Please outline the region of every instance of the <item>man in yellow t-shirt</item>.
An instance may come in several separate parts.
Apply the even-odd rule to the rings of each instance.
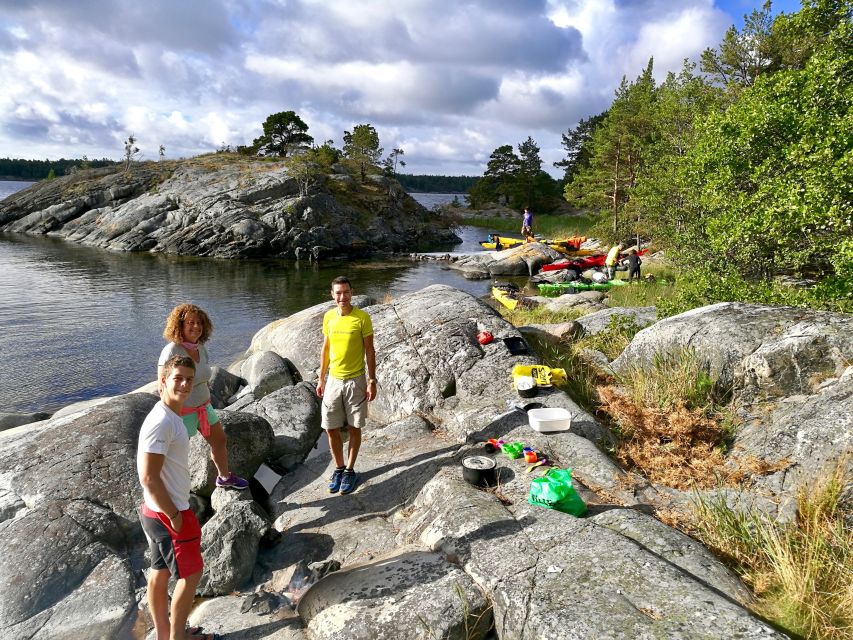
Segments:
[[[323,320],[324,341],[321,352],[321,368],[316,393],[322,399],[321,424],[327,434],[330,450],[336,467],[329,482],[329,492],[347,494],[354,490],[359,478],[354,469],[361,442],[361,428],[365,423],[367,415],[367,403],[373,400],[377,393],[375,354],[372,321],[367,313],[352,306],[352,285],[346,277],[340,276],[331,281],[331,295],[337,306],[325,314]],[[349,437],[347,462],[344,466],[343,445],[340,430],[347,427]]]
[[[614,279],[616,272],[616,268],[619,261],[619,257],[620,253],[624,247],[621,243],[612,246],[605,260],[605,264],[608,280]]]

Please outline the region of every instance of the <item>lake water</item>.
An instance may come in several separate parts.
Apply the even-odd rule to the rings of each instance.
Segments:
[[[328,299],[329,281],[343,273],[353,281],[355,292],[369,294],[381,301],[437,283],[448,284],[478,296],[488,293],[489,281],[470,281],[436,264],[405,260],[326,263],[316,266],[275,260],[237,261],[156,255],[114,253],[46,238],[0,233],[0,412],[50,411],[79,400],[127,392],[153,380],[163,340],[161,335],[166,314],[178,303],[195,302],[209,313],[216,327],[208,348],[214,363],[227,366],[247,349],[254,334],[269,322]],[[463,243],[453,248],[457,251],[479,250],[482,229],[462,228]],[[437,194],[416,194],[418,199]]]

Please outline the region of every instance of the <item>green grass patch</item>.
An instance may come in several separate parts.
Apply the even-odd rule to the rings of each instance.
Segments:
[[[609,290],[607,303],[609,307],[636,307],[657,306],[673,299],[676,295],[676,276],[674,270],[668,265],[646,263],[642,267],[643,279],[639,282],[634,281],[627,286],[614,287]],[[619,272],[618,278],[625,278],[624,272]],[[647,278],[650,274],[653,278]]]
[[[605,329],[597,334],[586,336],[573,343],[572,348],[575,352],[580,352],[587,348],[602,352],[611,361],[620,355],[640,329],[633,316],[614,315],[610,319]]]
[[[510,310],[499,304],[498,312],[509,322],[517,327],[536,324],[559,324],[575,320],[583,315],[584,312],[573,310],[552,311],[543,306],[531,308],[523,308],[519,306],[514,310]]]
[[[843,502],[843,489],[851,480],[842,460],[834,470],[816,483],[812,483],[799,494],[795,521],[781,524],[755,512],[745,513],[731,509],[723,497],[696,498],[694,512],[695,535],[707,546],[729,562],[740,576],[756,592],[757,600],[751,606],[755,611],[790,631],[808,639],[837,640],[853,638],[853,529],[845,524],[851,516],[850,507]]]
[[[537,214],[534,218],[534,230],[536,235],[545,238],[560,238],[581,235],[590,235],[588,232],[595,223],[586,216],[576,216]],[[505,233],[520,238],[521,218],[520,212],[517,218],[499,217],[465,217],[464,221],[465,225],[480,227],[493,232]]]
[[[653,359],[651,368],[632,366],[627,373],[619,376],[619,382],[629,391],[629,395],[636,405],[664,410],[673,408],[682,404],[689,409],[704,409],[713,404],[713,396],[716,380],[710,375],[693,350],[685,349],[673,354],[656,354]]]

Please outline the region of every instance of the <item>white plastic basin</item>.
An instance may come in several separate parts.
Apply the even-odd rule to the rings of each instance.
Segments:
[[[569,430],[571,425],[571,413],[567,410],[563,408],[540,408],[536,409],[531,409],[527,412],[530,427],[536,431],[541,432],[556,432]]]

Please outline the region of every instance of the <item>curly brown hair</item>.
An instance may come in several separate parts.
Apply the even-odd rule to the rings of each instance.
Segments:
[[[213,331],[213,325],[208,315],[200,308],[193,304],[181,304],[174,308],[170,313],[166,320],[163,336],[167,341],[179,344],[184,340],[182,333],[182,323],[188,314],[193,313],[197,315],[201,321],[203,329],[198,343],[204,343],[209,339]]]

